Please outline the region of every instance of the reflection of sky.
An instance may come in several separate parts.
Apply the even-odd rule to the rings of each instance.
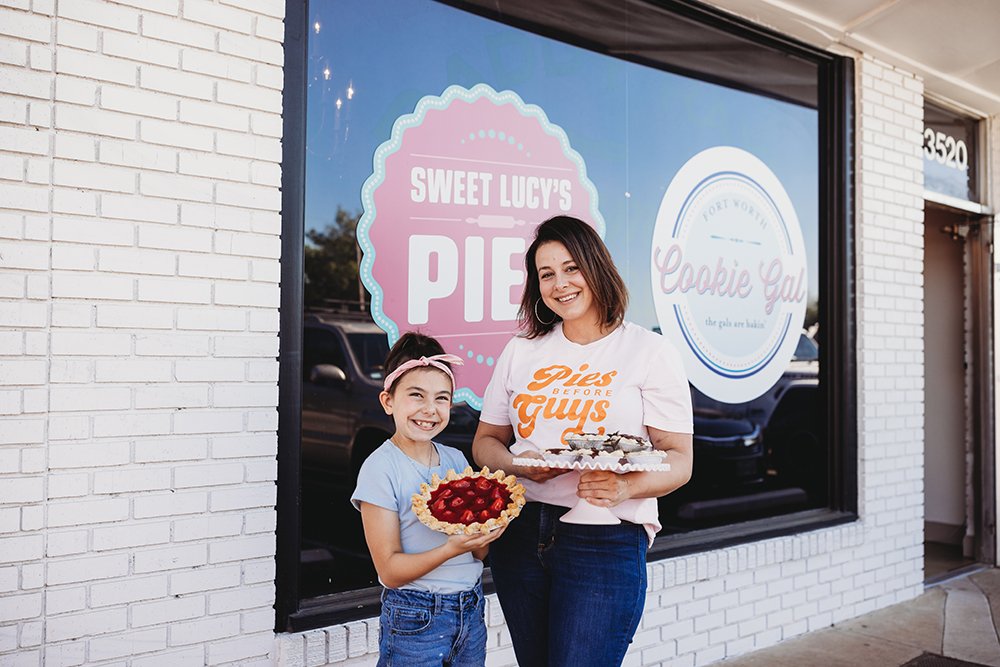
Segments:
[[[352,0],[313,0],[311,23],[320,22],[320,31],[310,33],[307,155],[306,228],[322,227],[333,220],[338,206],[353,214],[361,211],[361,186],[371,173],[373,151],[390,136],[394,119],[412,111],[420,97],[440,94],[451,84],[470,87],[483,81],[499,91],[513,89],[526,103],[541,106],[551,122],[563,128],[573,148],[581,154],[600,198],[600,208],[607,225],[606,241],[631,291],[629,318],[646,327],[656,324],[649,277],[649,246],[660,201],[675,173],[695,153],[715,145],[732,145],[753,153],[773,170],[788,192],[802,225],[809,265],[810,301],[816,298],[818,282],[818,134],[816,111],[621,61],[546,39],[432,2]]]
[[[969,170],[944,165],[937,161],[925,157],[923,161],[924,169],[924,189],[930,191],[958,198],[964,200],[973,200],[969,179]]]

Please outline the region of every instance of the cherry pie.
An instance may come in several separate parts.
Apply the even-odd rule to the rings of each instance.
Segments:
[[[460,474],[450,469],[443,480],[434,474],[430,484],[421,484],[421,492],[412,496],[413,509],[420,521],[432,529],[449,534],[464,533],[470,535],[487,532],[505,526],[514,518],[518,516],[525,502],[524,488],[513,475],[507,475],[501,470],[491,472],[486,466],[479,472],[473,472],[470,466]]]

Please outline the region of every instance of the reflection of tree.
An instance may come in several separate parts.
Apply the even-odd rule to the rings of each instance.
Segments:
[[[311,229],[306,232],[307,241],[304,248],[304,304],[307,309],[346,303],[354,303],[354,309],[367,309],[369,298],[359,279],[359,252],[356,237],[356,230],[361,215],[360,211],[353,216],[338,206],[334,220],[321,230]]]

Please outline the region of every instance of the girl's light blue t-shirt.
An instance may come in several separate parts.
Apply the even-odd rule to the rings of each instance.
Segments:
[[[412,495],[419,492],[422,481],[429,483],[432,474],[437,473],[442,479],[450,468],[460,472],[469,465],[463,453],[454,448],[435,443],[441,463],[428,469],[408,457],[388,439],[364,461],[359,472],[357,486],[351,498],[352,504],[360,510],[360,502],[366,502],[396,512],[399,518],[402,549],[404,553],[420,553],[442,545],[447,541],[448,535],[430,529],[419,521],[412,509]],[[480,581],[483,565],[469,551],[447,561],[422,577],[400,588],[434,593],[453,593],[470,590]]]

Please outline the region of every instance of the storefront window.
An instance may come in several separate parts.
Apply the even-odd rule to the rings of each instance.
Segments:
[[[547,16],[512,2],[506,15],[494,16],[486,9],[427,1],[312,0],[308,8],[302,300],[299,599],[314,598],[377,586],[358,516],[348,502],[359,464],[392,430],[377,401],[385,352],[398,333],[415,328],[439,336],[449,351],[468,356],[449,427],[440,439],[471,454],[471,440],[489,370],[505,339],[515,332],[525,246],[535,225],[553,214],[569,213],[585,219],[601,232],[631,292],[627,320],[670,337],[684,351],[695,409],[695,471],[691,484],[659,502],[664,529],[657,543],[715,528],[831,506],[830,413],[822,344],[829,257],[823,254],[820,65],[708,28],[651,4],[629,3],[635,12],[601,17]],[[634,39],[618,45],[617,20],[635,21]],[[671,50],[670,36],[706,47]]]

